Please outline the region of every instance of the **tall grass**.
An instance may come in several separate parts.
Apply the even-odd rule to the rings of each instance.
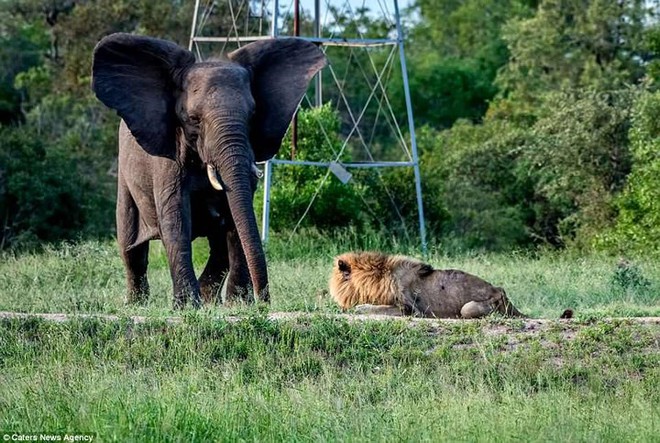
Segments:
[[[447,255],[437,248],[431,248],[427,261],[439,268],[458,268],[477,275],[505,289],[519,309],[532,316],[555,318],[565,308],[574,308],[579,315],[596,316],[619,316],[660,315],[660,259],[639,257],[621,266],[619,258],[603,255],[581,256],[568,252]],[[151,288],[150,302],[144,307],[124,306],[125,283],[122,264],[114,243],[81,242],[46,248],[43,252],[14,256],[5,254],[0,262],[0,310],[31,312],[71,312],[137,314],[167,314],[171,308],[171,283],[164,249],[159,242],[151,242],[149,272]],[[346,250],[368,249],[419,256],[417,245],[400,244],[393,240],[374,235],[361,236],[352,231],[330,238],[309,232],[293,237],[274,237],[267,246],[272,301],[271,310],[337,312],[337,307],[324,295],[333,257]],[[198,274],[203,269],[207,255],[207,244],[197,240],[194,247],[194,261]],[[219,314],[229,311],[227,307],[206,307]]]
[[[623,323],[595,323],[582,327],[570,342],[560,329],[528,339],[512,349],[506,337],[484,333],[479,321],[449,326],[436,335],[402,322],[353,324],[321,317],[293,322],[271,322],[257,316],[232,324],[195,314],[178,326],[155,321],[144,324],[83,320],[58,325],[39,320],[0,320],[0,430],[7,432],[93,432],[103,441],[458,441],[652,441],[660,431],[660,360],[658,352],[658,329]]]
[[[482,320],[450,324],[434,329],[405,321],[350,323],[324,314],[339,311],[324,293],[333,256],[346,250],[371,249],[416,255],[416,247],[374,236],[363,238],[351,232],[333,239],[303,235],[294,239],[274,237],[267,249],[273,300],[270,310],[301,310],[319,314],[296,320],[268,321],[262,308],[214,306],[182,313],[183,323],[169,325],[162,317],[171,314],[171,281],[162,245],[151,243],[149,276],[153,293],[147,307],[124,306],[124,272],[114,243],[83,242],[50,247],[40,253],[2,256],[0,264],[0,309],[25,312],[116,313],[122,320],[76,319],[63,324],[34,319],[0,319],[0,433],[94,433],[99,441],[509,441],[654,441],[660,433],[660,327],[619,321],[601,322],[600,316],[659,314],[660,268],[655,260],[638,258],[625,263],[606,255],[580,256],[565,253],[448,255],[433,249],[427,261],[440,268],[462,268],[505,288],[520,310],[536,316],[556,317],[564,307],[574,307],[583,323],[554,324],[547,330],[525,335],[521,321]],[[196,242],[194,261],[199,273],[206,259],[205,243]],[[134,325],[125,315],[147,314],[148,322]],[[238,311],[244,316],[238,323],[217,318]],[[505,325],[509,333],[497,333]]]

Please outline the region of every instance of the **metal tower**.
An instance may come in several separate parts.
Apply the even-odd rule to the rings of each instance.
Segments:
[[[320,106],[324,101],[324,95],[334,99],[345,123],[342,133],[343,145],[336,157],[321,161],[303,161],[295,159],[297,136],[297,118],[292,121],[292,146],[290,159],[275,158],[265,162],[264,195],[262,222],[262,238],[265,243],[268,237],[273,168],[294,165],[327,168],[326,180],[332,172],[345,184],[351,177],[349,170],[357,168],[413,168],[422,252],[426,253],[426,234],[422,202],[420,170],[404,48],[403,35],[398,0],[195,0],[189,47],[200,61],[213,54],[228,52],[247,43],[261,39],[294,37],[302,38],[320,45],[328,57],[330,65],[317,75],[311,92],[307,93],[301,104]],[[374,134],[376,125],[388,128],[394,137],[394,143],[401,148],[401,158],[394,160],[377,160],[374,155]],[[401,75],[406,114],[403,125],[398,122],[393,110],[389,96],[391,92],[387,83],[397,60]],[[347,87],[358,80],[366,83],[369,94],[364,103],[356,105],[347,98]],[[333,62],[338,57],[348,57],[348,65],[358,65],[357,74],[342,74],[334,69]],[[362,152],[365,161],[340,163],[339,158],[349,146]],[[380,35],[375,35],[359,23],[366,15],[380,24]],[[386,192],[404,226],[406,226],[390,191],[386,187]],[[336,93],[327,93],[327,84],[336,86]],[[406,123],[408,134],[400,128]],[[315,195],[305,214],[314,202]]]

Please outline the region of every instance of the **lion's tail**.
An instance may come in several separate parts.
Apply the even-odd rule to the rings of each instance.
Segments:
[[[565,309],[562,314],[559,318],[562,319],[569,319],[573,318],[574,313],[572,309]]]
[[[527,316],[519,311],[510,301],[507,296],[503,288],[498,288],[501,293],[501,299],[502,305],[501,303],[500,311],[504,316],[511,317],[526,318]]]

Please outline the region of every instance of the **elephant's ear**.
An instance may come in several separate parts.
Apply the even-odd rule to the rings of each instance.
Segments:
[[[252,93],[256,103],[256,108],[252,123],[250,140],[258,162],[272,158],[280,148],[282,139],[303,96],[312,78],[326,63],[326,58],[322,51],[314,44],[304,40],[293,38],[282,38],[258,41],[245,46],[229,54],[229,58],[250,70],[252,74]]]
[[[174,153],[177,121],[175,106],[175,92],[180,89],[184,73],[195,61],[194,54],[169,41],[117,32],[104,38],[97,45],[93,53],[92,88],[98,98],[107,106],[116,110],[118,114],[125,122],[138,143],[148,152],[154,155],[169,156]]]

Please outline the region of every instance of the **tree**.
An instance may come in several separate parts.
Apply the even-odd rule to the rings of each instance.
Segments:
[[[533,198],[533,189],[529,180],[522,174],[518,165],[521,149],[527,143],[528,133],[508,123],[500,121],[489,121],[477,125],[460,119],[451,129],[439,132],[427,127],[421,129],[419,136],[423,182],[425,186],[426,209],[435,209],[430,220],[432,229],[445,237],[444,248],[502,250],[529,245],[533,241],[529,227],[533,222],[533,212],[530,203]]]
[[[533,116],[545,93],[561,90],[572,91],[585,88],[597,91],[607,91],[618,90],[640,82],[645,73],[645,59],[648,54],[644,36],[647,31],[647,24],[657,12],[658,7],[643,0],[591,0],[542,0],[534,16],[513,19],[505,26],[503,35],[510,53],[509,61],[498,75],[496,84],[501,88],[500,98],[504,101],[497,104],[489,111],[493,115],[529,114]]]
[[[624,191],[615,199],[614,206],[617,212],[615,225],[597,239],[597,244],[602,247],[613,248],[619,252],[634,250],[646,253],[660,251],[660,118],[660,92],[642,95],[635,105],[630,132],[632,161],[632,171],[627,178]]]
[[[430,51],[438,53],[443,57],[475,60],[488,77],[493,79],[498,69],[506,63],[509,55],[505,41],[502,35],[502,28],[509,20],[533,16],[537,1],[514,0],[444,0],[417,0],[416,5],[421,16],[421,23],[411,31],[412,46],[418,47],[420,51]]]
[[[428,124],[440,128],[450,127],[457,119],[468,119],[474,122],[479,122],[486,112],[488,104],[499,90],[494,83],[498,70],[507,63],[509,55],[506,43],[502,35],[502,29],[507,21],[520,17],[528,17],[533,14],[536,2],[517,0],[468,0],[464,1],[448,0],[417,0],[415,10],[419,13],[420,21],[409,31],[410,38],[406,45],[414,113],[419,124]],[[406,110],[401,108],[399,116]]]
[[[533,185],[534,195],[532,206],[535,215],[531,227],[536,237],[551,245],[562,246],[573,242],[586,247],[597,233],[610,223],[613,216],[611,205],[613,197],[622,190],[631,166],[628,132],[630,127],[632,106],[638,94],[637,90],[632,89],[605,94],[587,92],[557,93],[549,95],[538,112],[538,121],[529,129],[530,136],[520,152],[520,173],[528,177]]]
[[[64,238],[75,238],[83,232],[86,223],[84,207],[85,200],[90,201],[81,177],[77,174],[75,162],[64,149],[48,147],[42,138],[30,131],[23,128],[0,128],[0,138],[3,142],[0,151],[0,219],[2,224],[0,234],[0,250],[4,248],[31,248],[38,246],[39,242],[60,240]]]
[[[43,56],[48,46],[48,40],[44,25],[38,22],[34,23],[28,23],[10,18],[10,10],[0,7],[0,124],[15,124],[21,121],[23,117],[21,104],[23,100],[23,96],[20,91],[14,87],[15,78],[18,74],[42,63]]]

